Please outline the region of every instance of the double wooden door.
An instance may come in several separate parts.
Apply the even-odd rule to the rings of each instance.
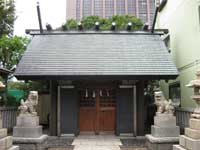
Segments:
[[[115,94],[115,90],[111,89],[86,89],[80,91],[80,102],[79,123],[79,127],[80,131],[93,132],[97,134],[100,132],[110,131],[114,132],[115,131],[116,121],[116,105]]]

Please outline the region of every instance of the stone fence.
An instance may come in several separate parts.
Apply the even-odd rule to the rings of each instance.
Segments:
[[[3,127],[9,129],[7,130],[12,131],[12,129],[15,125],[16,126],[17,109],[16,107],[0,107],[0,113],[2,114],[3,118]],[[189,126],[189,118],[191,114],[194,110],[195,109],[191,108],[187,107],[189,108],[176,108],[176,115],[177,125],[180,126],[181,129],[185,129],[184,128]]]
[[[189,119],[191,114],[193,113],[194,109],[194,108],[187,107],[183,108],[179,107],[180,108],[176,108],[176,116],[177,124],[180,128],[181,129],[183,130],[185,127],[189,127]]]
[[[16,126],[17,109],[16,107],[0,107],[0,113],[2,114],[3,128],[7,128],[9,130],[7,131],[12,131],[13,127]]]

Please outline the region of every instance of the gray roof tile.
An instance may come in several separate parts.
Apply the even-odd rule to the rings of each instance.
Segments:
[[[146,34],[70,34],[58,35],[35,35],[18,65],[15,74],[17,76],[39,76],[37,75],[47,76],[64,75],[62,76],[85,75],[154,75],[177,75],[178,73],[176,68],[164,44],[159,35]]]

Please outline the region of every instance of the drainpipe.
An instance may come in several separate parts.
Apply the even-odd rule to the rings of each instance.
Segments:
[[[41,35],[43,32],[42,23],[40,9],[39,2],[37,2],[37,11],[39,24],[40,31]]]
[[[154,33],[156,21],[159,9],[160,1],[158,0],[156,0],[156,8],[154,18],[152,27],[151,32],[152,33]]]

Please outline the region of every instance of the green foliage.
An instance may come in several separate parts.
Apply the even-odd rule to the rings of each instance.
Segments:
[[[21,37],[16,36],[10,37],[3,35],[0,39],[0,62],[5,68],[10,69],[15,65],[17,64],[25,50],[26,47],[29,41],[29,39]]]
[[[45,92],[49,90],[48,87],[49,89],[49,85],[47,81],[30,81],[26,82],[8,82],[8,90],[20,90],[24,91],[25,95],[24,94],[24,99],[26,98],[30,90],[31,91],[35,90],[41,92]]]
[[[87,30],[92,30],[94,28],[95,22],[99,22],[100,24],[100,29],[103,30],[110,30],[112,22],[115,22],[116,24],[117,30],[125,30],[127,26],[128,23],[131,22],[133,26],[133,30],[138,30],[143,26],[143,22],[138,18],[134,17],[136,16],[128,15],[116,15],[109,18],[102,18],[98,16],[92,16],[84,17],[81,21],[82,25],[83,23],[83,28]],[[63,30],[67,28],[70,30],[72,29],[76,29],[77,27],[77,21],[72,19],[68,20],[67,19],[66,25],[65,23],[62,27]]]
[[[65,29],[74,30],[77,28],[77,21],[73,19],[69,19],[69,21],[68,19],[65,25],[63,25],[67,28]]]
[[[13,89],[21,90],[25,91],[28,90],[28,85],[24,82],[10,82],[12,81],[8,82],[8,90]]]
[[[9,94],[7,96],[7,100],[6,105],[9,106],[19,106],[20,104],[21,103],[17,101],[15,97]]]
[[[137,30],[141,28],[143,25],[142,21],[134,16],[130,15],[121,16],[117,15],[115,16],[114,16],[110,18],[111,22],[115,22],[118,29],[121,30],[125,29],[128,23],[131,22],[133,26],[133,30]]]
[[[102,22],[102,18],[101,18],[98,16],[87,16],[89,17],[84,17],[81,22],[82,22],[84,29],[85,29],[89,30],[94,28],[95,22],[99,22],[101,26]]]
[[[15,18],[15,11],[14,0],[0,0],[0,38],[3,35],[12,35],[13,31],[13,26]]]

